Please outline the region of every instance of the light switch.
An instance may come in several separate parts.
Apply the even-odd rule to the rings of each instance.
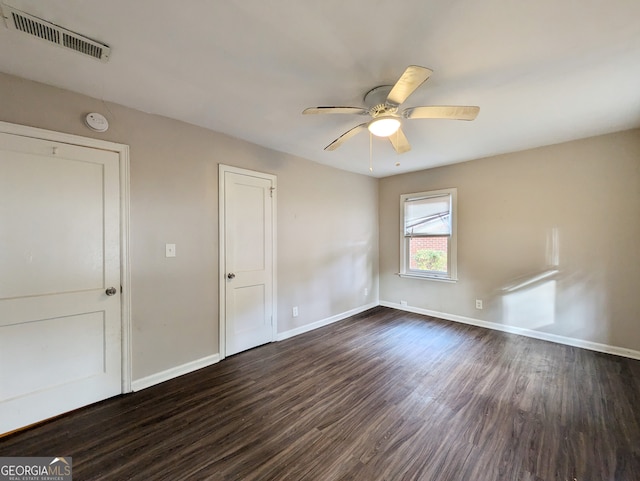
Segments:
[[[167,258],[172,257],[176,257],[176,245],[174,244],[166,244],[166,250],[165,255]]]

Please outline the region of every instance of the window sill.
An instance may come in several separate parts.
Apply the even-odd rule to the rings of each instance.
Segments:
[[[416,279],[437,281],[449,283],[457,283],[458,279],[457,278],[443,277],[419,274],[397,273],[397,275],[402,278]]]

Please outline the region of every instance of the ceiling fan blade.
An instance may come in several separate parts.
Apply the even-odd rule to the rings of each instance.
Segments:
[[[324,150],[332,151],[338,148],[343,143],[350,138],[354,136],[360,132],[367,129],[367,123],[363,123],[349,130],[343,134],[335,140],[330,144],[326,146]]]
[[[477,116],[481,107],[475,106],[425,106],[421,107],[414,107],[405,109],[402,113],[403,117],[410,119],[441,119],[464,120],[474,120]]]
[[[387,97],[386,102],[387,104],[397,106],[401,104],[423,83],[429,78],[433,71],[427,68],[413,65],[410,65],[405,71],[393,87]]]
[[[365,115],[369,114],[369,111],[363,108],[335,106],[320,106],[322,107],[308,108],[301,113],[306,114],[350,114]]]
[[[388,137],[391,143],[398,154],[402,154],[412,149],[406,137],[401,128],[399,128],[396,132]]]

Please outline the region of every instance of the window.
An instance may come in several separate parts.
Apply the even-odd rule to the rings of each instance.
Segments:
[[[401,195],[401,276],[453,281],[457,280],[456,249],[456,206],[457,188]]]

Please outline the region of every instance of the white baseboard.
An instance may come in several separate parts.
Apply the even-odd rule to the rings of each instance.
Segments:
[[[140,379],[135,380],[131,383],[132,391],[139,391],[163,382],[214,364],[218,363],[220,360],[219,354],[214,354],[168,369],[164,371],[153,374]]]
[[[143,378],[132,381],[131,385],[132,391],[139,391],[163,382],[211,365],[218,363],[220,359],[219,353],[206,357],[147,376]],[[360,313],[379,305],[377,301],[328,318],[284,332],[278,334],[276,340],[279,341],[322,327]]]
[[[406,306],[386,301],[372,303],[302,326],[278,334],[276,340],[281,341],[339,321],[378,306],[382,306],[429,316],[470,325],[501,331],[533,338],[634,359],[640,360],[640,351],[562,336],[554,334],[487,321],[410,306]],[[220,362],[219,353],[199,359],[195,360],[143,378],[135,380],[131,383],[132,391],[139,391],[174,378]]]
[[[442,319],[476,326],[520,335],[533,338],[581,348],[625,357],[640,360],[640,351],[573,338],[517,327],[451,314],[434,311],[426,309],[409,306],[405,306],[387,301],[380,301],[379,305],[405,311],[434,317]]]
[[[374,302],[321,320],[280,333],[278,333],[276,340],[281,341],[316,329],[339,321],[380,305],[378,302]]]

